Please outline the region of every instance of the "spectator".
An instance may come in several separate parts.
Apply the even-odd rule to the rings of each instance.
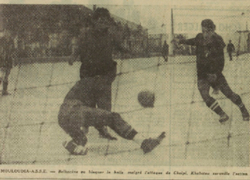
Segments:
[[[234,43],[233,45],[230,39],[229,42],[227,46],[227,51],[229,55],[230,59],[231,62],[232,60],[232,52],[236,51],[235,50]]]
[[[165,39],[162,50],[162,55],[165,61],[167,62],[168,61],[169,47],[169,46],[166,42],[166,41]]]
[[[7,92],[8,86],[8,79],[10,72],[12,68],[15,55],[15,49],[14,42],[11,35],[12,35],[10,31],[5,29],[3,33],[3,37],[0,38],[0,72],[1,70],[0,84],[3,83],[3,86],[2,95],[9,95],[8,90]]]

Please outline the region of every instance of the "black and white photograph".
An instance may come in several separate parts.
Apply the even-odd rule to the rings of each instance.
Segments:
[[[171,0],[139,1],[134,0],[106,1],[78,1],[32,2],[28,0],[0,2],[0,178],[25,178],[108,179],[250,179],[249,158],[250,64],[250,3],[244,0],[236,1],[227,0],[213,1],[207,0],[175,1]]]

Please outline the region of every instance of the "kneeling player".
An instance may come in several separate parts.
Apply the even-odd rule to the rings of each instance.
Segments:
[[[159,137],[155,138],[145,138],[134,129],[126,122],[122,118],[118,113],[112,112],[98,108],[92,108],[89,104],[89,99],[91,94],[89,89],[83,87],[88,87],[89,83],[98,83],[100,77],[96,76],[96,77],[86,79],[84,78],[77,82],[68,93],[65,98],[63,103],[60,108],[59,114],[58,116],[59,124],[63,130],[71,136],[72,140],[64,143],[64,147],[72,154],[77,155],[84,155],[88,152],[86,146],[87,140],[86,134],[88,131],[88,126],[94,126],[97,130],[104,126],[109,126],[113,130],[119,135],[124,138],[128,140],[132,140],[139,144],[144,152],[145,154],[153,150],[156,146],[160,144],[161,140],[165,137],[164,131]],[[116,139],[109,134],[106,134],[112,139]]]

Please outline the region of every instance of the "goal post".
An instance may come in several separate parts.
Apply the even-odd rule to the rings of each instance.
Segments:
[[[238,36],[238,40],[236,48],[235,46],[236,50],[235,51],[237,56],[241,55],[242,54],[249,53],[250,51],[250,32],[249,30],[246,30],[242,31],[236,31],[236,32]]]
[[[171,20],[171,24],[169,36],[168,40],[169,42],[168,41],[169,47],[169,55],[172,56],[174,55],[174,46],[172,42],[172,41],[174,38],[174,21],[173,12],[173,8],[171,8],[171,14],[170,18],[171,16],[170,22]]]

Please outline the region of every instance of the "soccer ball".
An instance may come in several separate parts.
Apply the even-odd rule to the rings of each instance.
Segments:
[[[139,92],[138,97],[138,101],[142,107],[146,107],[144,108],[150,107],[150,108],[154,107],[155,97],[155,96],[154,92],[147,90]]]

